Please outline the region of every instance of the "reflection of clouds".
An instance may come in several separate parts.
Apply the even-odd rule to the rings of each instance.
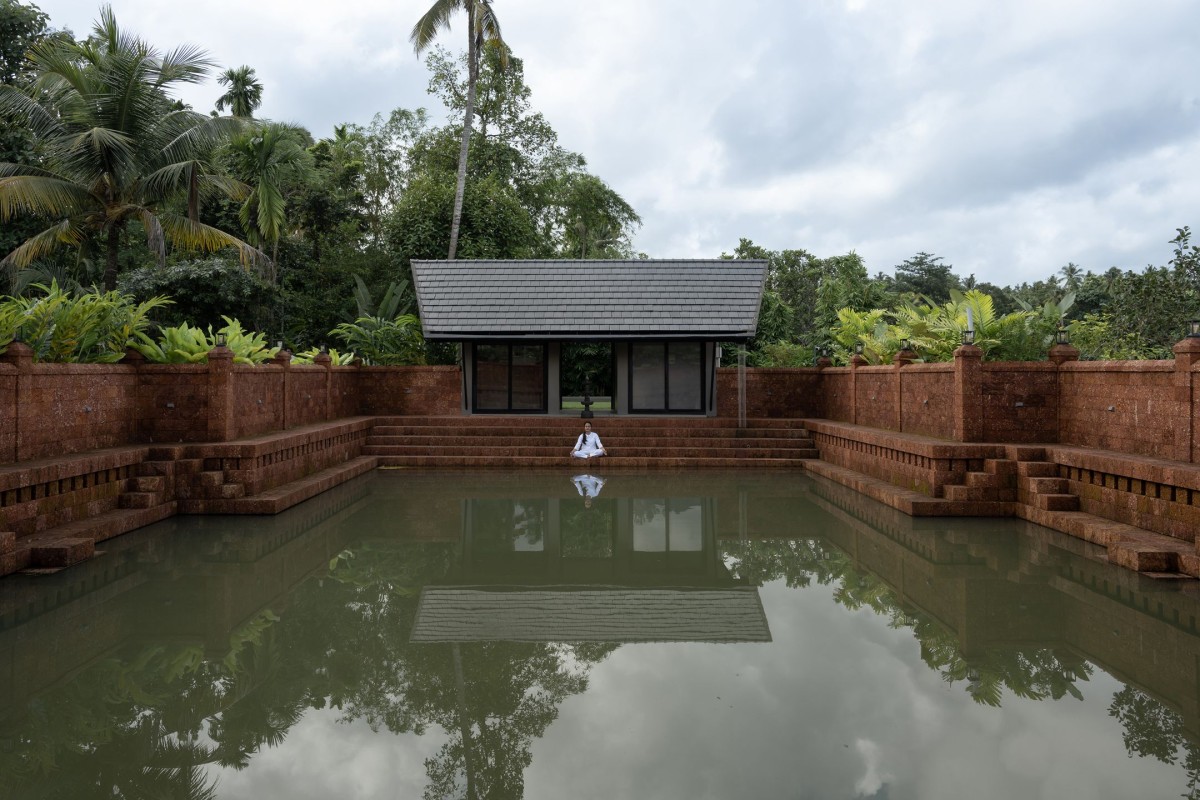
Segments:
[[[1054,800],[1096,800],[1179,796],[1186,780],[1181,769],[1126,755],[1119,726],[1106,711],[1121,683],[1098,671],[1082,688],[1085,701],[1034,702],[1006,696],[1000,710],[972,703],[962,681],[950,686],[920,661],[920,648],[910,629],[894,629],[870,610],[849,611],[833,602],[831,586],[792,590],[775,582],[759,590],[775,637],[771,645],[655,644],[623,645],[592,669],[587,692],[566,698],[544,738],[532,742],[532,763],[526,770],[525,800],[559,800],[567,790],[577,798],[819,798],[886,797],[890,800],[1009,800],[1014,797]],[[256,754],[245,771],[215,770],[219,797],[303,800],[341,796],[366,799],[422,796],[426,786],[425,759],[435,754],[446,739],[435,727],[424,737],[372,732],[364,722],[337,723],[340,711],[310,711],[278,747]]]
[[[209,773],[217,777],[217,796],[221,798],[254,798],[258,800],[326,800],[333,797],[347,797],[356,800],[377,800],[421,797],[426,785],[425,759],[434,756],[446,738],[437,728],[431,728],[422,736],[407,734],[396,736],[382,729],[376,734],[365,721],[340,722],[342,713],[336,709],[311,710],[292,728],[278,747],[264,749],[252,756],[248,768],[240,771],[213,767]]]
[[[1026,701],[1006,695],[1001,710],[975,705],[961,682],[950,686],[920,661],[919,646],[910,629],[891,629],[886,619],[866,610],[850,612],[834,603],[830,586],[793,591],[771,583],[760,591],[775,640],[770,645],[625,645],[592,670],[589,692],[563,702],[559,718],[533,748],[533,762],[526,772],[526,800],[558,799],[567,785],[578,798],[644,797],[669,798],[846,798],[873,794],[893,800],[1006,800],[1017,797],[1093,800],[1178,796],[1185,784],[1183,771],[1148,759],[1128,759],[1118,725],[1107,716],[1107,706],[1119,683],[1099,673],[1081,687],[1086,701]]]

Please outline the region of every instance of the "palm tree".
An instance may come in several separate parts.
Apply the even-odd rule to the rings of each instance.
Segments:
[[[1063,283],[1065,291],[1077,291],[1082,285],[1083,272],[1079,265],[1070,262],[1059,270],[1059,274],[1063,275]]]
[[[256,78],[256,73],[253,68],[245,65],[240,67],[227,69],[217,79],[219,84],[229,88],[216,100],[215,107],[219,113],[229,106],[232,117],[247,119],[252,117],[254,111],[262,104],[263,86]]]
[[[418,55],[431,45],[438,32],[443,28],[449,28],[450,18],[456,10],[464,10],[468,19],[468,88],[460,150],[448,256],[449,261],[455,258],[462,211],[468,153],[482,49],[485,44],[491,44],[500,48],[502,69],[507,63],[507,50],[502,37],[498,20],[489,0],[435,0],[434,4],[414,26],[409,38]]]
[[[203,51],[185,45],[163,55],[141,39],[121,30],[110,7],[105,6],[87,42],[52,40],[38,45],[30,52],[37,76],[26,93],[12,86],[0,86],[0,113],[12,113],[29,125],[46,155],[43,166],[0,163],[0,223],[22,214],[52,218],[55,224],[26,240],[0,262],[21,269],[61,246],[81,247],[94,236],[103,240],[106,253],[105,288],[115,288],[121,236],[131,222],[140,223],[160,264],[165,260],[166,245],[208,251],[237,247],[245,265],[266,256],[238,238],[198,221],[200,200],[219,193],[240,199],[247,188],[230,178],[214,174],[208,160],[218,144],[242,123],[226,118],[211,118],[175,104],[165,93],[173,84],[201,82],[213,64]]]
[[[239,211],[239,219],[250,243],[261,246],[269,244],[273,246],[272,262],[286,221],[285,189],[303,180],[311,170],[313,158],[306,148],[312,141],[306,129],[283,123],[269,122],[249,127],[233,137],[228,146],[232,174],[250,186],[250,191]],[[276,278],[272,268],[266,277],[273,284]]]

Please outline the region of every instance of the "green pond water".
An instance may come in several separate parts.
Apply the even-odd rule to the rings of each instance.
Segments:
[[[912,519],[829,482],[791,474],[497,474],[378,471],[275,517],[182,517],[106,542],[103,556],[67,571],[0,579],[0,798],[858,798],[1165,798],[1195,796],[1200,767],[1200,607],[1195,581],[1156,581],[1107,565],[1097,547],[1013,520]]]

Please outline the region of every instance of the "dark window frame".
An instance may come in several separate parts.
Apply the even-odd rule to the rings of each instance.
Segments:
[[[633,341],[629,342],[627,371],[628,377],[628,407],[630,413],[647,414],[705,415],[708,403],[705,377],[709,368],[706,344],[706,340],[690,340],[665,340],[661,342]],[[673,409],[670,404],[670,376],[669,345],[698,344],[700,349],[700,366],[698,372],[699,408]],[[634,347],[661,343],[662,349],[662,366],[664,375],[663,392],[664,408],[643,408],[634,406]]]
[[[496,341],[494,342],[473,342],[471,346],[472,383],[471,398],[471,414],[546,414],[548,410],[548,376],[549,370],[548,345],[544,342]],[[507,347],[507,407],[481,409],[478,405],[479,392],[478,369],[479,364],[478,349],[479,344]],[[542,352],[541,358],[542,372],[542,400],[540,408],[524,408],[516,409],[512,408],[513,386],[513,346],[540,347]]]

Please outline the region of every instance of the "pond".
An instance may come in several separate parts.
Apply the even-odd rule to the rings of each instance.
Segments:
[[[0,797],[427,798],[1107,798],[1196,796],[1200,766],[1200,644],[1196,581],[1155,580],[1107,565],[1098,547],[1014,520],[913,519],[822,479],[780,474],[537,474],[373,472],[276,517],[181,517],[105,542],[101,558],[55,574],[14,576],[0,581]]]

